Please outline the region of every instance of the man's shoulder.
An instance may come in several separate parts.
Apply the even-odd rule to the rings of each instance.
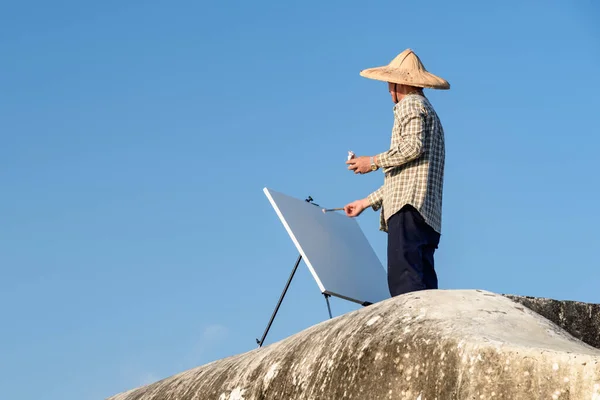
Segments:
[[[404,97],[401,101],[396,104],[394,108],[394,112],[400,116],[407,115],[413,115],[417,114],[422,115],[426,115],[430,113],[431,107],[427,99],[420,95],[409,95]]]

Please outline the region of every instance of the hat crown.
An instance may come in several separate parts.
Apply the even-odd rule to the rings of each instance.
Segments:
[[[406,49],[398,55],[390,62],[389,67],[397,69],[409,70],[418,71],[426,71],[426,69],[419,57],[410,49]]]

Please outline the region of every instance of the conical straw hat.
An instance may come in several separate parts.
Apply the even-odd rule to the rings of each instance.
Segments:
[[[420,59],[411,49],[406,49],[392,60],[388,65],[361,70],[360,75],[366,78],[382,81],[395,83],[425,88],[440,89],[449,89],[450,85],[446,80],[427,71]]]

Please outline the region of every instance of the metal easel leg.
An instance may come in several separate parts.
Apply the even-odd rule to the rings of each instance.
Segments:
[[[273,313],[265,330],[261,339],[256,339],[257,344],[261,347],[273,322],[274,319],[279,309],[283,299],[288,289],[298,267],[302,258],[302,255],[299,256],[290,275],[283,291],[280,297]]]
[[[332,297],[328,294],[324,293],[324,296],[326,301],[329,314],[330,319],[332,319],[332,314],[329,299],[329,297]]]

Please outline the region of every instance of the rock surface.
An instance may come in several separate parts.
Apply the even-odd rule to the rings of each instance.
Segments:
[[[548,319],[568,332],[575,337],[596,348],[600,349],[600,304],[594,304],[572,301],[561,301],[552,299],[531,297],[527,296],[505,295],[507,297],[515,301],[520,303]]]
[[[600,400],[600,350],[582,342],[539,314],[505,296],[478,290],[437,290],[411,293],[393,298],[321,323],[279,342],[238,355],[209,363],[149,385],[116,395],[108,400],[175,400],[358,399],[362,400],[391,399],[429,400],[478,399],[575,399]]]

